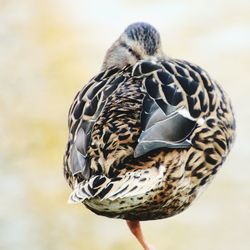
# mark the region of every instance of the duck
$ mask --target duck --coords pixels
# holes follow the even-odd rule
[[[213,179],[227,157],[234,141],[236,124],[230,98],[219,83],[212,78],[206,71],[196,64],[183,60],[171,58],[163,52],[161,39],[158,31],[150,24],[142,22],[130,24],[107,51],[100,71],[77,93],[69,110],[68,121],[69,135],[64,158],[64,176],[72,191],[69,197],[69,202],[75,204],[80,203],[97,215],[125,220],[129,228],[141,245],[144,250],[155,249],[144,240],[140,221],[155,220],[171,217],[187,209]]]

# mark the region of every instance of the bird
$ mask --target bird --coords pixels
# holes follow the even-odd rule
[[[98,215],[125,220],[129,228],[141,245],[144,250],[154,249],[145,239],[141,229],[141,221],[164,219],[176,215],[188,208],[212,180],[226,159],[232,147],[235,137],[236,124],[232,105],[229,97],[220,84],[215,80],[201,67],[191,62],[170,57],[163,52],[160,34],[153,25],[143,22],[137,22],[129,25],[107,51],[100,70],[77,94],[69,110],[68,120],[69,134],[64,160],[64,175],[72,191],[69,197],[69,202],[74,204],[81,203],[88,209]]]

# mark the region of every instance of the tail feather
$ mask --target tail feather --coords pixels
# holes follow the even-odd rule
[[[154,167],[154,168],[143,170],[142,169],[132,172],[127,172],[122,178],[117,180],[111,179],[103,175],[93,176],[90,180],[79,183],[76,187],[71,194],[69,198],[69,203],[80,203],[87,199],[97,197],[101,199],[101,200],[106,199],[113,200],[121,198],[136,196],[143,194],[149,191],[155,187],[158,183],[162,181],[164,171],[166,167],[161,165],[159,168]]]

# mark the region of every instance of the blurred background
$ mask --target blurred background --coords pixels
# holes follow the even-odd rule
[[[130,22],[145,21],[154,25],[161,33],[165,52],[170,56],[191,61],[200,65],[222,84],[231,97],[237,118],[237,139],[230,156],[210,187],[188,210],[177,216],[165,220],[142,223],[146,238],[160,250],[199,250],[248,250],[250,245],[250,158],[249,147],[250,111],[248,101],[250,97],[249,69],[250,61],[250,1],[200,0],[179,1],[175,0],[120,0],[93,1],[39,0],[0,0],[0,7],[0,169],[0,250],[7,250],[127,250],[140,249],[139,245],[127,228],[124,221],[104,218],[95,215],[80,205],[68,205],[67,200],[70,190],[63,177],[62,160],[67,139],[67,112],[76,92],[95,74],[99,72],[105,52]]]

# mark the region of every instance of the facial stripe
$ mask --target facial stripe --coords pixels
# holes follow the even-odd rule
[[[130,47],[125,43],[121,43],[120,46],[126,48],[129,53],[134,56],[137,60],[141,60],[142,59],[141,56]]]

